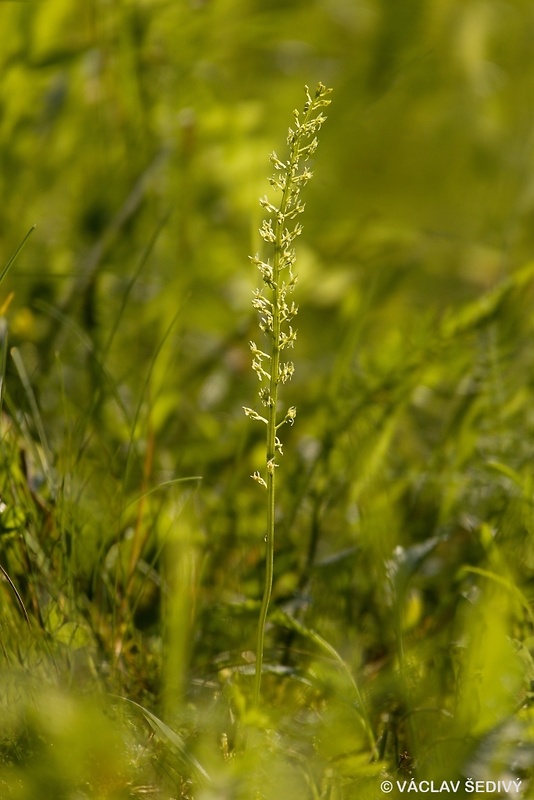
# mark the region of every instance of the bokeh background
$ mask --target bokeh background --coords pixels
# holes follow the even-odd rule
[[[299,410],[295,427],[284,432],[285,454],[281,465],[274,605],[336,648],[352,673],[362,675],[371,721],[385,758],[396,767],[398,751],[420,749],[418,761],[443,774],[445,753],[453,770],[498,770],[514,756],[517,774],[529,774],[533,754],[516,708],[524,709],[534,671],[531,657],[533,360],[534,140],[534,6],[527,0],[59,0],[20,2],[0,1],[0,261],[3,265],[35,226],[1,286],[4,315],[4,443],[0,490],[10,516],[0,541],[2,562],[51,641],[64,647],[70,676],[84,652],[84,669],[131,697],[173,715],[181,698],[231,684],[229,707],[246,691],[262,580],[264,497],[248,476],[262,464],[262,431],[242,415],[258,394],[247,342],[260,336],[250,299],[259,279],[248,257],[261,249],[259,197],[269,191],[270,151],[283,155],[292,112],[319,80],[335,90],[314,160],[297,254],[299,316],[294,378],[283,392]],[[344,706],[321,704],[345,691],[312,660],[318,640],[280,622],[271,629],[267,659],[275,677],[267,683],[273,708],[313,712],[335,735],[314,742],[317,763],[344,774],[332,797],[364,796],[353,775],[367,775],[359,754],[369,745]],[[302,718],[283,735],[311,744],[314,721]],[[314,674],[309,695],[287,687],[282,676],[308,674]],[[299,784],[284,772],[272,795]],[[5,595],[16,628],[20,613],[7,585]],[[436,708],[440,721],[413,709]]]

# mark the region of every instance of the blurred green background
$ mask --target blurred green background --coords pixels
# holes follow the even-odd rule
[[[5,287],[15,291],[11,335],[26,346],[37,381],[51,369],[52,355],[58,353],[70,399],[82,407],[87,403],[91,353],[99,353],[117,388],[135,404],[165,330],[178,315],[153,379],[154,424],[159,432],[172,415],[176,435],[220,442],[221,413],[231,426],[253,385],[243,341],[251,324],[249,296],[256,279],[246,257],[259,247],[257,197],[266,191],[267,153],[283,145],[289,110],[300,105],[303,85],[321,80],[336,89],[307,206],[306,232],[300,252],[300,384],[332,369],[340,333],[358,318],[361,334],[375,356],[396,335],[406,336],[463,299],[476,296],[530,257],[532,246],[532,69],[529,54],[534,13],[527,2],[245,2],[160,2],[76,3],[53,0],[45,3],[2,3],[1,172],[3,202],[0,225],[2,251],[6,260],[31,225],[38,226]],[[45,412],[59,402],[48,382]],[[321,326],[320,341],[312,334]]]
[[[0,3],[0,263],[6,263],[33,224],[35,229],[2,285],[2,303],[14,292],[6,317],[13,355],[5,360],[4,458],[0,491],[14,519],[3,527],[2,562],[49,636],[77,651],[91,644],[90,668],[126,694],[171,708],[184,693],[232,668],[254,647],[255,610],[246,603],[261,597],[264,499],[248,476],[262,463],[261,430],[243,418],[242,405],[254,405],[257,389],[247,342],[259,336],[250,300],[259,278],[247,257],[261,249],[259,196],[268,192],[269,152],[283,153],[292,110],[303,106],[303,86],[321,81],[334,90],[305,198],[304,233],[297,243],[298,336],[295,379],[284,389],[286,402],[298,406],[297,424],[284,435],[274,602],[319,631],[368,682],[372,724],[396,730],[386,755],[436,736],[436,764],[456,735],[427,719],[408,731],[405,710],[429,698],[452,715],[461,674],[466,697],[476,682],[478,644],[465,633],[501,614],[489,641],[485,692],[508,674],[508,684],[484,716],[473,699],[454,722],[474,738],[509,716],[529,687],[531,622],[524,619],[532,591],[531,461],[533,428],[532,255],[534,248],[534,6],[527,0],[305,0],[48,0]],[[300,671],[306,661],[291,631],[272,633],[268,661]],[[363,747],[359,734],[320,744],[325,761]],[[404,631],[413,664],[397,683],[398,637]],[[273,686],[273,703],[312,704]],[[334,709],[324,718],[343,732],[353,725]],[[491,588],[476,609],[466,610],[485,579]],[[506,655],[509,641],[517,643],[525,669]]]
[[[282,148],[291,108],[300,106],[303,86],[321,80],[336,90],[308,198],[304,235],[299,251],[300,305],[298,367],[292,390],[316,405],[315,389],[337,368],[341,341],[348,343],[339,373],[369,359],[384,367],[415,346],[445,310],[480,294],[530,258],[532,247],[532,64],[529,56],[534,13],[529,2],[370,2],[123,2],[49,2],[1,3],[2,70],[0,139],[2,194],[0,247],[6,261],[33,223],[38,226],[4,286],[16,294],[10,313],[11,342],[21,345],[53,446],[74,430],[81,409],[96,423],[95,435],[126,439],[141,400],[150,408],[150,426],[157,443],[157,466],[164,474],[202,474],[220,482],[229,463],[235,475],[236,439],[243,429],[241,409],[255,391],[246,344],[255,323],[248,303],[257,278],[246,257],[259,248],[257,197],[267,191],[268,152]],[[106,466],[122,478],[123,466],[114,449],[106,454]],[[307,432],[304,413],[296,437]]]

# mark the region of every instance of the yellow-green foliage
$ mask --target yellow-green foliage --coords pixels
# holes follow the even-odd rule
[[[532,688],[534,681],[532,471],[534,427],[532,112],[534,8],[530,0],[286,0],[122,0],[0,2],[0,601],[0,798],[302,798],[376,800],[382,780],[501,780],[512,776],[527,786],[534,763]],[[270,277],[265,245],[276,244],[274,192],[259,210],[256,199],[265,193],[265,158],[275,150],[274,166],[287,163],[279,139],[304,87],[321,82],[336,89],[317,157],[309,152],[304,236],[298,239],[298,348],[285,373],[277,425],[298,407],[298,423],[282,429],[284,454],[277,489],[272,583],[265,623],[261,703],[254,704],[259,599],[264,588],[265,494],[246,478],[257,471],[266,483],[273,452],[265,457],[265,428],[242,419],[258,390],[247,343],[266,353],[249,300],[259,277],[245,262],[255,252],[263,277]],[[282,343],[291,344],[296,326],[287,319]],[[253,412],[267,419],[260,401]]]

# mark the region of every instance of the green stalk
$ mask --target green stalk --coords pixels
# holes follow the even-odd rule
[[[279,423],[277,415],[279,386],[291,378],[294,368],[292,362],[281,361],[281,350],[292,347],[297,335],[290,324],[298,310],[294,303],[288,304],[287,295],[294,290],[296,279],[293,270],[296,258],[292,243],[301,232],[301,225],[292,222],[305,209],[300,200],[300,192],[313,174],[305,167],[300,171],[300,162],[307,162],[317,147],[316,133],[326,119],[319,110],[331,102],[326,98],[330,91],[319,83],[313,99],[306,86],[307,99],[302,118],[294,111],[295,129],[289,129],[288,142],[290,153],[287,162],[282,162],[274,152],[270,157],[276,171],[270,180],[271,186],[281,193],[280,204],[274,205],[265,197],[260,202],[271,217],[263,221],[260,234],[266,243],[273,248],[273,264],[256,257],[251,259],[258,268],[268,293],[267,297],[259,289],[255,293],[253,305],[260,313],[260,328],[269,341],[268,352],[259,349],[254,342],[249,343],[254,357],[252,366],[262,384],[259,394],[261,402],[267,409],[265,417],[250,408],[244,408],[246,415],[266,425],[266,476],[256,471],[252,477],[267,490],[267,520],[264,589],[257,631],[255,674],[253,698],[254,706],[259,706],[264,653],[265,632],[273,586],[276,496],[276,457],[282,454],[282,445],[276,433],[285,423],[293,424],[296,414],[295,407],[289,408]],[[289,278],[284,281],[284,271]]]
[[[267,507],[267,522],[264,589],[257,630],[257,636],[253,704],[256,708],[259,704],[263,663],[265,632],[268,613],[272,592],[274,569],[275,513],[275,471],[267,475],[267,490],[268,494]]]
[[[279,303],[280,264],[282,252],[282,226],[279,216],[275,228],[276,241],[274,247],[272,302],[272,326],[269,389],[270,403],[268,407],[266,449],[267,471],[266,475],[267,491],[267,524],[265,558],[265,575],[262,603],[258,622],[253,703],[256,707],[259,703],[263,663],[265,632],[273,585],[274,565],[276,494],[275,460],[276,452],[277,409],[280,365],[280,335],[281,325]],[[284,190],[280,206],[281,210],[285,208],[289,181]]]

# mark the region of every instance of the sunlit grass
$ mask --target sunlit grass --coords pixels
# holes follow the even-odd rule
[[[518,780],[528,797],[534,761],[532,692],[534,678],[532,590],[533,320],[529,86],[532,78],[531,44],[520,4],[412,4],[308,4],[213,3],[88,5],[74,20],[74,5],[49,3],[0,3],[2,174],[0,301],[1,414],[0,427],[0,799],[137,798],[376,800],[382,780]],[[298,407],[298,424],[283,426],[283,480],[278,481],[268,602],[264,602],[265,495],[245,478],[258,469],[267,480],[280,417],[272,422],[268,458],[262,428],[241,418],[259,383],[250,370],[248,342],[258,334],[249,302],[253,281],[242,265],[260,222],[254,209],[265,162],[305,81],[324,74],[336,87],[336,104],[324,129],[316,179],[307,187],[306,236],[299,244],[299,337],[295,376],[282,387],[284,408]],[[18,249],[33,222],[36,232]]]
[[[205,535],[213,509],[196,476],[158,477],[152,467],[157,443],[151,436],[149,379],[161,348],[157,350],[137,406],[117,408],[126,418],[123,479],[116,469],[118,450],[114,453],[105,491],[97,492],[100,469],[91,443],[103,441],[90,413],[75,421],[65,405],[65,421],[71,432],[62,447],[85,442],[79,453],[53,450],[22,356],[12,352],[22,394],[7,390],[2,429],[2,532],[4,548],[3,693],[3,792],[6,797],[60,796],[76,791],[87,797],[214,797],[226,796],[373,797],[380,778],[454,779],[471,776],[527,778],[530,768],[531,618],[529,589],[520,566],[531,559],[527,442],[516,427],[527,398],[504,335],[533,269],[528,265],[499,287],[453,313],[408,352],[400,340],[397,359],[368,361],[366,371],[354,372],[346,355],[340,350],[339,391],[326,396],[324,406],[304,400],[316,426],[313,444],[305,440],[290,476],[276,564],[262,695],[269,716],[251,710],[254,659],[251,653],[258,604],[228,588]],[[250,562],[237,560],[244,585],[257,581],[259,553]],[[494,349],[488,357],[478,348],[491,334]],[[528,365],[530,352],[526,345],[515,355]],[[321,397],[321,384],[311,384],[309,391]],[[436,403],[441,410],[433,425]]]

